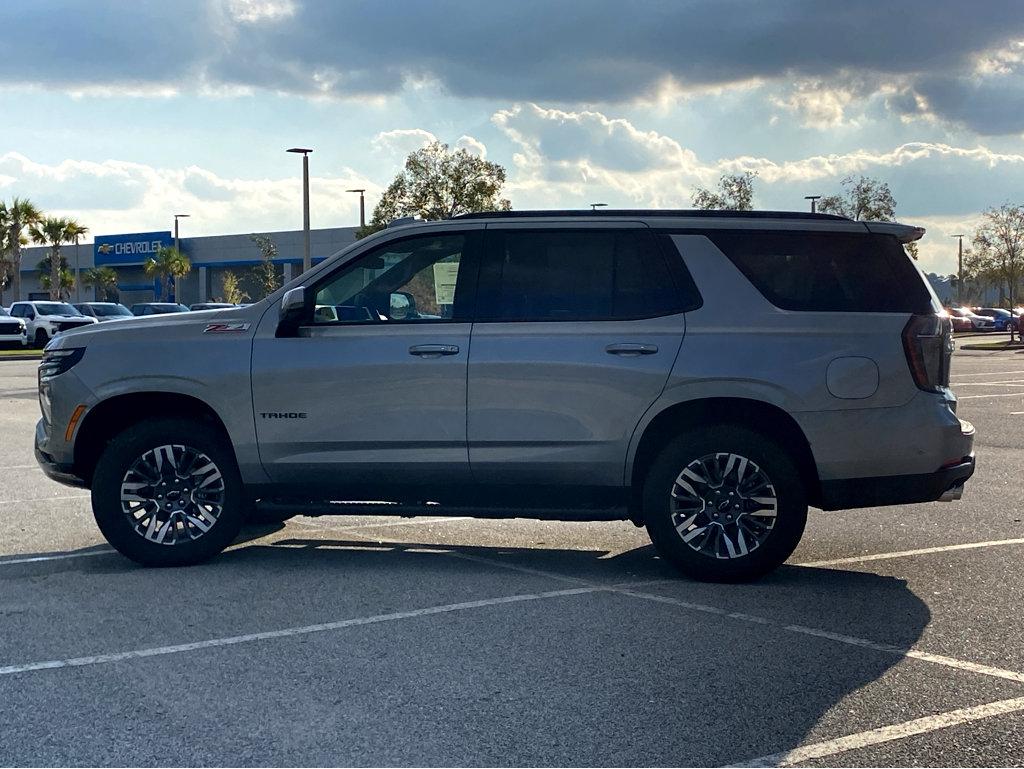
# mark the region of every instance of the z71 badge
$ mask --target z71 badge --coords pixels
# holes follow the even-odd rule
[[[249,322],[235,322],[231,323],[211,323],[206,326],[203,333],[242,333],[248,330],[251,325]]]

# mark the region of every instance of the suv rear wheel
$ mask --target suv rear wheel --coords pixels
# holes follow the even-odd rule
[[[146,566],[169,566],[193,564],[209,559],[223,550],[238,534],[243,521],[245,505],[244,490],[230,445],[210,426],[200,421],[167,419],[141,423],[128,428],[110,442],[99,459],[92,483],[92,505],[97,524],[111,545],[128,558]]]
[[[784,448],[757,432],[740,426],[720,425],[682,435],[668,444],[652,463],[644,485],[644,513],[648,532],[659,553],[686,575],[705,581],[738,582],[757,578],[784,562],[798,545],[806,522],[807,506],[804,488],[797,468]]]

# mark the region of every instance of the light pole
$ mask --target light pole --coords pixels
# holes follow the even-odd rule
[[[607,207],[608,205],[607,203],[599,202],[597,203],[592,203],[590,204],[592,209],[592,211],[596,211],[598,207]]]
[[[821,195],[810,195],[803,198],[810,201],[810,210],[811,214],[816,213],[816,201],[822,197]]]
[[[303,219],[304,241],[303,272],[308,271],[311,267],[310,238],[309,182],[309,176],[308,155],[314,150],[307,148],[291,148],[285,151],[291,153],[302,154],[303,158]]]
[[[359,193],[360,211],[360,227],[365,229],[365,199],[364,197],[365,189],[351,189],[346,191],[350,193]]]
[[[75,299],[76,303],[81,302],[80,293],[80,280],[79,235],[76,233],[74,237],[75,253]]]
[[[175,250],[180,252],[179,229],[179,219],[184,218],[189,218],[190,214],[174,214],[174,246]]]
[[[958,239],[958,261],[957,284],[957,305],[962,307],[962,286],[963,280],[962,276],[963,270],[963,234],[958,234],[950,236]]]

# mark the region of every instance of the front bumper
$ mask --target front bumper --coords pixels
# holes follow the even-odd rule
[[[48,478],[68,486],[87,488],[86,481],[74,473],[72,466],[56,462],[52,457],[41,450],[37,442],[34,448],[35,457],[44,473]]]

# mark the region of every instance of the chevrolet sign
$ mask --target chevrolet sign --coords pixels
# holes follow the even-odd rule
[[[94,264],[98,266],[105,265],[135,265],[144,263],[147,259],[155,257],[160,248],[172,246],[171,232],[162,232],[140,233],[96,237],[94,244]]]

